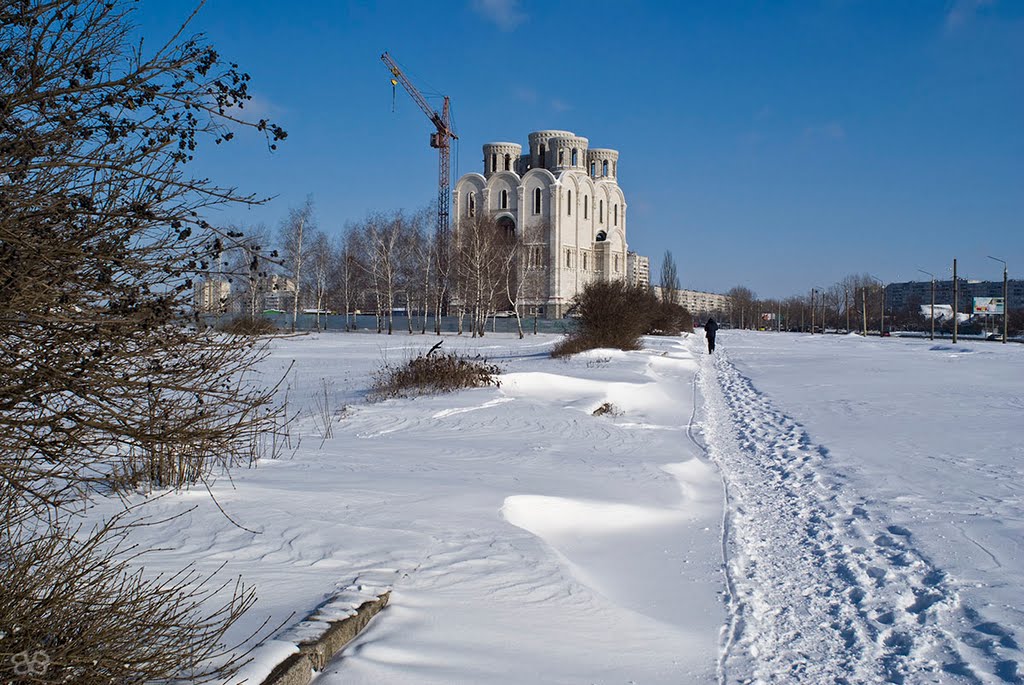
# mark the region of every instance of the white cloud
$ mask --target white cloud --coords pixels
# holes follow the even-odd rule
[[[485,19],[493,23],[503,31],[512,31],[525,21],[527,17],[521,10],[519,0],[471,0],[471,8]]]

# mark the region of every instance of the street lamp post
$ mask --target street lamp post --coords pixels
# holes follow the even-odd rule
[[[959,296],[959,284],[957,268],[957,259],[953,258],[953,305],[952,309],[953,317],[952,343],[956,345],[958,338],[958,318]]]
[[[1007,263],[1003,260],[995,257],[989,256],[989,258],[1002,263],[1004,267],[1003,274],[1003,330],[1002,343],[1007,343],[1009,306],[1008,297],[1008,280]]]
[[[935,294],[936,280],[934,274],[920,269],[916,269],[920,272],[930,276],[931,280],[931,329],[930,340],[934,340],[935,324],[935,313],[934,309],[935,305]]]

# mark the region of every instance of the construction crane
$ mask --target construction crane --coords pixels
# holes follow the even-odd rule
[[[436,132],[430,134],[430,146],[438,149],[439,155],[438,180],[437,239],[447,241],[449,231],[451,194],[450,183],[450,141],[458,138],[452,128],[450,113],[450,98],[444,95],[443,107],[440,113],[433,109],[419,90],[415,87],[388,53],[384,52],[380,57],[392,73],[392,86],[401,85],[436,127]]]

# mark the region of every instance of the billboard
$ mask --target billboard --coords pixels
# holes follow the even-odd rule
[[[974,297],[973,314],[995,314],[1000,315],[1004,313],[1004,299],[1001,297]]]
[[[776,318],[776,314],[771,312],[761,313],[761,321],[766,322],[774,321]]]

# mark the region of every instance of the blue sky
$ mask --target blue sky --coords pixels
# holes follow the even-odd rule
[[[312,193],[321,228],[332,233],[372,211],[423,207],[436,196],[437,153],[427,145],[432,125],[400,88],[392,113],[392,87],[379,54],[388,49],[423,92],[450,94],[459,138],[452,175],[481,170],[481,144],[498,139],[524,143],[530,130],[570,129],[597,146],[620,150],[619,179],[627,198],[629,248],[650,256],[654,281],[665,250],[673,251],[683,287],[721,292],[744,284],[763,297],[787,296],[830,285],[848,274],[868,272],[886,281],[922,279],[918,267],[944,277],[958,256],[961,274],[973,278],[1000,279],[1002,267],[986,255],[1009,261],[1011,277],[1024,277],[1024,0],[851,0],[660,2],[618,1],[460,0],[429,2],[332,2],[312,0],[209,0],[191,25],[253,76],[253,114],[271,116],[287,129],[290,137],[271,155],[255,136],[243,136],[225,147],[203,146],[193,173],[275,199],[264,208],[223,210],[215,219],[276,226],[288,209]],[[170,35],[196,3],[182,0],[144,0],[136,18],[148,43]]]

